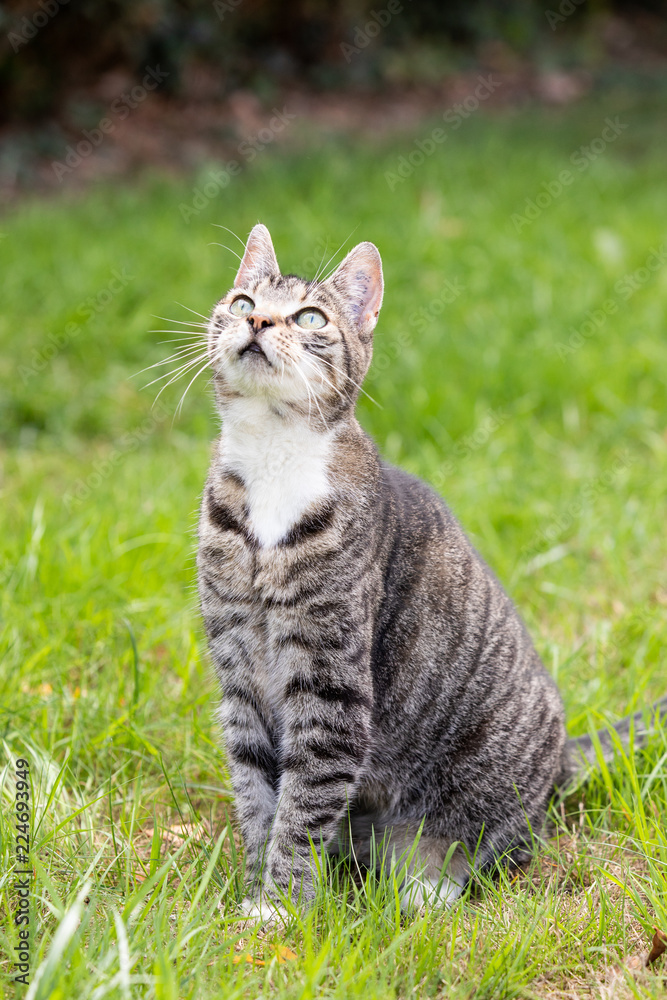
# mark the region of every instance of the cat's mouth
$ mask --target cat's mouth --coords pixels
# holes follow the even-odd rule
[[[251,340],[248,344],[239,351],[239,357],[242,357],[247,354],[256,354],[260,356],[270,365],[271,363],[267,357],[259,342],[255,340]]]

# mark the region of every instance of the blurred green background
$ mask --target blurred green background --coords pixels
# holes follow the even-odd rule
[[[664,541],[666,458],[664,322],[667,196],[662,176],[667,140],[654,129],[656,110],[649,102],[601,98],[563,109],[475,117],[393,189],[387,180],[415,147],[413,137],[361,143],[342,137],[305,148],[268,150],[186,222],[180,211],[210,174],[176,180],[149,174],[130,184],[102,185],[63,200],[26,199],[4,222],[0,254],[3,278],[2,426],[4,449],[7,584],[3,591],[13,684],[18,684],[36,645],[48,638],[50,651],[39,667],[47,679],[66,665],[70,684],[86,685],[100,640],[88,620],[93,598],[109,629],[132,614],[149,660],[178,619],[197,633],[191,534],[216,422],[205,371],[189,389],[180,415],[175,410],[190,378],[176,380],[151,408],[162,382],[142,388],[178,362],[159,367],[178,345],[169,342],[191,332],[233,281],[240,244],[225,226],[243,238],[257,219],[269,225],[282,268],[311,276],[322,258],[363,238],[375,241],[383,255],[387,289],[366,389],[379,406],[362,396],[359,416],[386,456],[425,477],[443,494],[521,605],[550,667],[568,664],[560,678],[573,713],[640,704],[666,685],[662,636],[667,589]],[[607,120],[625,126],[603,152],[576,168],[571,158],[600,138]],[[40,542],[27,576],[19,572],[37,530]],[[555,198],[549,193],[567,168],[573,179]],[[605,646],[617,632],[634,637],[628,646]]]
[[[242,242],[257,220],[269,226],[282,269],[312,277],[321,262],[365,239],[375,241],[383,257],[387,291],[375,338],[375,355],[358,415],[387,458],[423,476],[444,496],[517,602],[564,695],[571,732],[646,704],[667,690],[667,456],[665,303],[667,291],[665,20],[661,6],[571,4],[572,14],[531,3],[446,5],[412,2],[371,35],[365,28],[386,5],[242,3],[221,11],[206,3],[74,3],[60,8],[14,53],[8,37],[45,9],[20,3],[3,5],[0,240],[0,381],[2,688],[0,722],[8,755],[28,752],[46,776],[39,857],[66,896],[83,884],[83,870],[102,842],[130,884],[146,826],[154,805],[173,820],[174,802],[219,824],[229,806],[229,782],[212,713],[218,693],[210,671],[195,598],[194,535],[200,493],[218,424],[204,370],[176,412],[189,377],[169,386],[155,404],[163,362],[199,325],[232,282]],[[146,66],[169,72],[166,85],[145,89]],[[78,996],[98,981],[80,960]],[[43,908],[40,927],[45,949],[56,924]],[[100,880],[116,900],[121,882]],[[147,951],[161,956],[163,929]],[[62,767],[57,794],[45,803]],[[191,995],[181,983],[170,996]]]

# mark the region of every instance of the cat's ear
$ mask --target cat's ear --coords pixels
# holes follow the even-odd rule
[[[370,336],[376,324],[383,297],[383,279],[381,257],[375,245],[364,241],[351,250],[328,281],[347,300],[352,318],[359,334],[362,339]]]
[[[268,229],[263,224],[258,224],[253,227],[249,236],[241,263],[234,282],[234,287],[249,287],[266,277],[279,274],[279,268],[272,242]]]

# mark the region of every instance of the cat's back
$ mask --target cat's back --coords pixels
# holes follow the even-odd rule
[[[560,706],[556,688],[543,666],[518,611],[501,584],[466,535],[458,520],[440,497],[426,483],[400,469],[381,462],[381,483],[388,541],[384,571],[384,596],[376,626],[373,663],[379,704],[386,700],[393,702],[397,691],[414,694],[416,712],[433,696],[459,707],[481,701],[489,708],[491,700],[502,702],[512,692],[535,690],[535,697],[546,696]]]
[[[389,543],[384,568],[384,596],[376,623],[373,656],[375,742],[364,795],[367,801],[392,802],[397,794],[396,774],[412,775],[406,786],[422,811],[431,798],[460,816],[471,806],[463,789],[475,788],[480,807],[500,812],[518,791],[531,816],[541,810],[560,766],[564,741],[563,708],[556,686],[543,666],[514,604],[465,534],[454,515],[428,485],[401,470],[381,464],[381,489]]]

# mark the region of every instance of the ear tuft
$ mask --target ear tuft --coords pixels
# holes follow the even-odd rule
[[[328,281],[347,300],[351,316],[358,333],[362,340],[370,337],[376,324],[383,297],[383,279],[381,257],[375,245],[364,241],[351,250]]]
[[[247,242],[245,252],[234,282],[234,287],[249,287],[266,277],[279,274],[279,268],[272,242],[268,229],[263,224],[257,224],[252,229]]]

